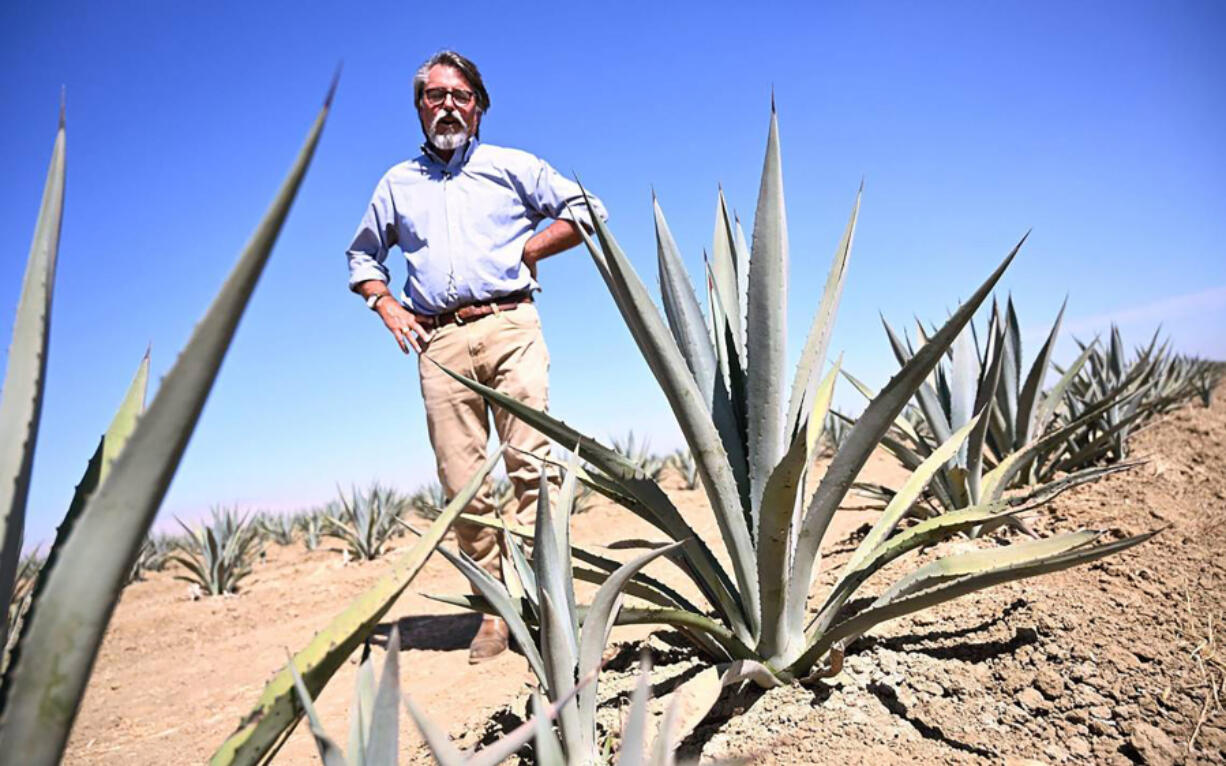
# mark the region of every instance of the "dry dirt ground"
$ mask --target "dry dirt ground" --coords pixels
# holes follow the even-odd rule
[[[942,763],[1220,763],[1226,760],[1226,636],[1226,536],[1226,403],[1220,399],[1210,411],[1192,404],[1136,435],[1131,446],[1145,466],[1063,494],[1034,520],[1045,532],[1094,527],[1119,536],[1167,526],[1158,538],[1098,564],[999,587],[878,628],[851,647],[843,674],[814,689],[791,687],[765,692],[728,690],[713,712],[683,743],[683,756],[777,764]],[[253,704],[267,679],[335,613],[384,571],[387,561],[346,565],[337,551],[271,546],[238,596],[192,601],[171,568],[129,587],[113,617],[65,761],[96,764],[192,764],[204,762]],[[465,748],[510,723],[531,677],[521,656],[511,653],[475,668],[467,664],[465,648],[476,620],[420,594],[465,592],[463,579],[436,555],[390,612],[405,638],[401,669],[403,689]],[[627,536],[658,537],[648,526],[613,506],[600,505],[574,518],[575,542],[592,546]],[[357,653],[325,689],[317,703],[327,731],[345,741]],[[831,564],[816,587],[827,587],[872,511],[842,511],[823,546]],[[645,628],[623,628],[613,634],[629,659],[645,639],[657,652],[657,673],[685,672],[684,653],[659,651],[665,644]],[[717,539],[702,495],[673,485],[669,493],[709,540]],[[299,726],[279,756],[277,763],[318,763],[306,726]],[[401,723],[402,763],[431,762],[406,714]],[[883,456],[875,456],[862,478],[897,485],[903,474]],[[616,711],[625,661],[602,676],[602,696],[615,695],[604,707]],[[677,584],[666,564],[656,563],[650,572]]]

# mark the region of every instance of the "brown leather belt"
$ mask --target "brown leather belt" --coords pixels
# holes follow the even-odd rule
[[[416,318],[421,325],[427,329],[436,329],[453,323],[461,325],[501,311],[515,309],[521,304],[534,302],[530,293],[520,295],[508,296],[463,306],[451,312],[435,315],[414,314]]]

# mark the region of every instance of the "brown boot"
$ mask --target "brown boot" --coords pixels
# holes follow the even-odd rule
[[[509,629],[505,621],[498,617],[490,616],[485,616],[478,631],[470,643],[469,664],[476,664],[493,658],[500,654],[508,648]]]

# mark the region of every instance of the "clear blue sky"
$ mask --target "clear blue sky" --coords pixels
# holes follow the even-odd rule
[[[402,358],[374,316],[346,290],[344,250],[379,175],[421,143],[408,82],[417,63],[439,47],[455,47],[479,62],[493,95],[482,136],[489,142],[527,149],[580,176],[608,204],[612,227],[650,285],[656,281],[649,191],[653,184],[693,272],[710,240],[717,183],[750,227],[773,86],[779,106],[791,243],[790,346],[797,354],[858,183],[867,181],[860,227],[832,350],[845,352],[846,366],[878,385],[894,370],[876,312],[898,323],[937,318],[969,292],[1029,227],[1035,231],[1003,284],[1016,298],[1031,353],[1067,292],[1068,324],[1086,338],[1118,319],[1127,340],[1138,343],[1161,321],[1182,351],[1226,358],[1226,142],[1226,5],[1218,2],[1026,2],[618,3],[606,14],[595,4],[222,3],[6,3],[0,13],[0,252],[0,334],[7,343],[54,132],[61,84],[68,98],[68,184],[44,413],[31,496],[30,542],[49,538],[147,343],[153,344],[154,382],[167,370],[287,171],[339,60],[345,71],[323,141],[164,505],[161,519],[196,517],[216,502],[287,509],[328,499],[336,486],[382,479],[408,490],[434,476],[413,359]],[[662,449],[680,443],[666,409],[585,252],[575,250],[543,265],[540,303],[552,356],[553,412],[598,437],[634,426]],[[860,403],[846,390],[836,400],[854,410]]]

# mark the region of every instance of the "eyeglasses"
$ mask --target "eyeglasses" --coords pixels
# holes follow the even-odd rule
[[[460,89],[430,88],[425,90],[423,95],[425,103],[432,107],[438,107],[444,103],[447,96],[450,95],[454,105],[461,108],[466,107],[473,102],[475,95],[472,91]]]

